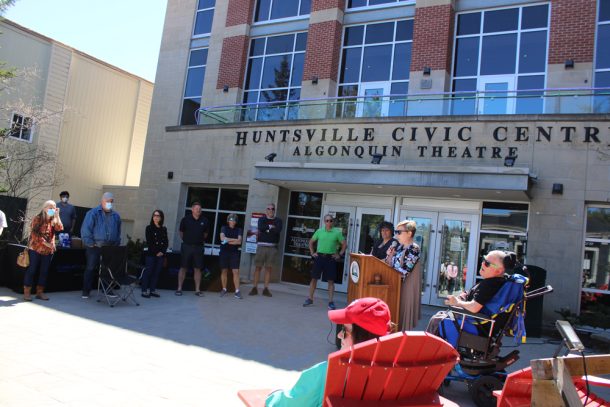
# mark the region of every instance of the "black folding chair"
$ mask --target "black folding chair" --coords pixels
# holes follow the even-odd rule
[[[98,285],[98,296],[97,301],[100,302],[103,298],[111,308],[120,301],[128,302],[128,300],[139,306],[133,291],[139,286],[141,275],[132,275],[128,274],[127,246],[105,246],[101,248],[101,256]]]

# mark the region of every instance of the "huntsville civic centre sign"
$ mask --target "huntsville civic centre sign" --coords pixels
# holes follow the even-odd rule
[[[563,124],[530,126],[500,125],[492,127],[475,124],[464,126],[402,126],[390,128],[389,131],[379,131],[372,127],[272,129],[258,130],[244,130],[236,131],[235,146],[244,147],[249,145],[290,144],[292,156],[298,157],[317,156],[331,156],[366,158],[376,154],[399,158],[403,152],[403,148],[415,148],[417,156],[428,158],[499,159],[509,156],[518,157],[519,147],[534,143],[562,144],[569,143],[589,143],[608,147],[610,140],[610,128],[607,124],[596,126],[571,126]]]

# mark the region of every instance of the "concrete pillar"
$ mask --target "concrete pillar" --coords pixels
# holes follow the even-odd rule
[[[313,0],[311,11],[301,93],[301,99],[322,98],[335,97],[337,92],[337,78],[339,67],[344,10],[345,4],[344,0]],[[326,118],[327,105],[314,102],[310,104],[303,103],[300,109],[299,116],[304,119],[319,118]]]
[[[596,15],[596,0],[552,0],[551,5],[551,18],[547,81],[547,88],[576,88],[591,87],[593,83],[593,66],[595,43]],[[574,98],[570,96],[562,98],[558,97],[547,99],[545,108],[547,113],[591,113],[591,98]],[[574,68],[566,68],[565,63],[568,59],[574,62]]]
[[[415,12],[411,67],[409,87],[409,94],[419,94],[447,92],[451,90],[451,67],[454,29],[455,9],[453,0],[417,0]],[[432,96],[430,101],[425,101],[414,103],[408,103],[409,115],[426,115],[432,112],[436,114],[447,114],[446,110],[448,105],[437,96]],[[423,72],[429,69],[429,74]]]

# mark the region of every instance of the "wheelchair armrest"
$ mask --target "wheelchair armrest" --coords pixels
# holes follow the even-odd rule
[[[494,320],[487,315],[480,313],[474,313],[463,308],[454,306],[449,306],[449,308],[452,312],[460,314],[478,319],[490,321]]]

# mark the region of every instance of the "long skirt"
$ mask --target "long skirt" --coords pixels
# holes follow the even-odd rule
[[[421,316],[421,311],[420,307],[421,303],[421,292],[422,284],[421,267],[419,262],[414,269],[402,282],[399,320],[401,324],[400,330],[405,331],[413,330],[417,324]]]

